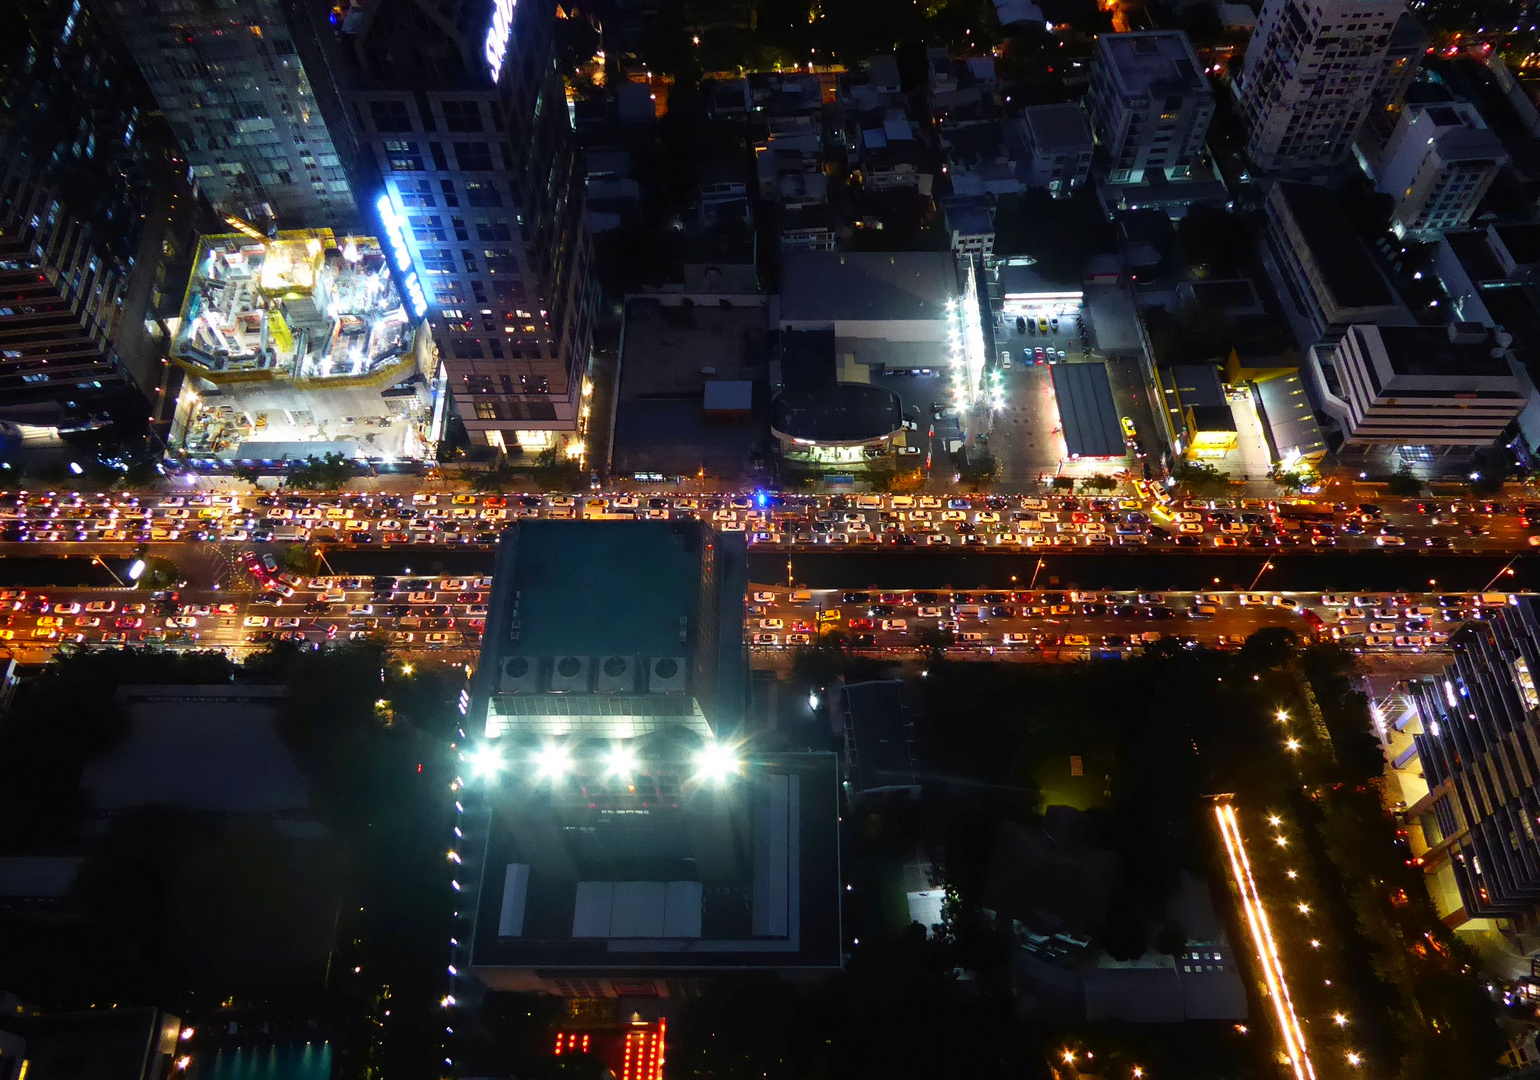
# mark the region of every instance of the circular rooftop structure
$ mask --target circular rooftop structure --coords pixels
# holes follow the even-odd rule
[[[780,394],[772,404],[772,432],[780,438],[809,444],[856,446],[891,439],[902,431],[902,406],[898,394],[889,388],[857,383],[838,383],[807,392]]]

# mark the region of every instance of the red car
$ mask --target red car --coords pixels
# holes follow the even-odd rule
[[[873,629],[875,624],[873,619],[862,617],[857,618],[852,618],[847,621],[848,628],[855,630],[868,630]]]

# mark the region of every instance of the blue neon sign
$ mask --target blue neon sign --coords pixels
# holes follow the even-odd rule
[[[426,315],[428,304],[427,294],[417,271],[409,238],[407,219],[394,190],[388,187],[386,192],[379,197],[376,204],[385,232],[385,237],[391,260],[407,303],[416,318],[421,318]]]

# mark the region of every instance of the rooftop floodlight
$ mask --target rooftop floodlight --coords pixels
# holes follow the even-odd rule
[[[628,779],[634,774],[637,762],[634,752],[628,747],[622,744],[617,744],[611,748],[606,757],[606,769],[609,776],[620,779]]]
[[[557,745],[550,745],[536,752],[534,759],[538,775],[542,778],[548,778],[554,783],[559,782],[571,768],[571,754],[565,746]]]
[[[499,747],[489,744],[484,744],[467,755],[474,776],[482,779],[493,780],[506,765]]]
[[[721,743],[712,741],[706,744],[696,755],[697,774],[702,778],[707,779],[717,784],[725,783],[728,778],[739,770],[741,763],[737,758],[732,748]]]

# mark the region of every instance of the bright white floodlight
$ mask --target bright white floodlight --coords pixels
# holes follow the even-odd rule
[[[610,776],[621,779],[627,779],[634,774],[637,762],[635,755],[632,750],[621,744],[617,744],[611,749],[606,757],[606,770]]]
[[[537,751],[534,757],[538,775],[543,778],[548,778],[554,783],[559,782],[571,768],[571,756],[567,748],[559,745],[551,745]]]
[[[718,742],[709,742],[696,754],[696,763],[698,775],[717,784],[723,784],[731,774],[735,774],[739,769],[740,763],[731,747]]]
[[[484,744],[470,753],[468,757],[474,777],[492,780],[504,768],[505,763],[500,749],[494,745]]]

